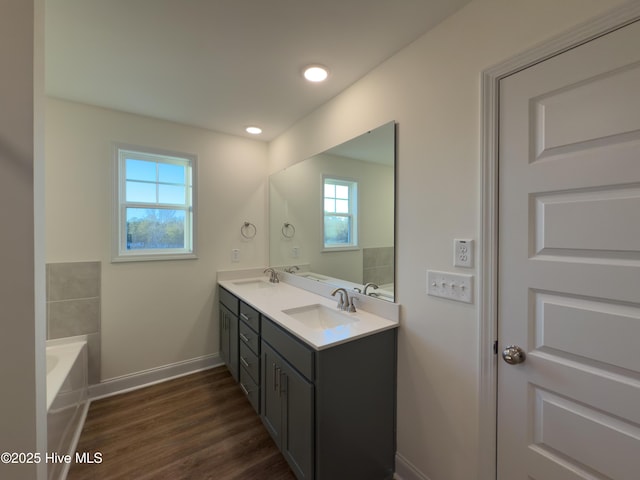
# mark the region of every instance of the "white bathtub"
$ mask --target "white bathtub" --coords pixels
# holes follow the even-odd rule
[[[47,453],[56,452],[61,455],[75,455],[74,450],[85,419],[88,405],[87,398],[87,353],[86,342],[82,341],[65,342],[57,341],[49,341],[46,348],[47,380],[47,418],[48,432]],[[69,465],[63,464],[48,464],[48,479],[54,479],[65,478]]]

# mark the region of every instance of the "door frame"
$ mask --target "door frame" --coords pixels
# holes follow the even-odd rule
[[[483,71],[481,78],[481,206],[479,284],[479,378],[478,387],[479,399],[478,478],[485,480],[495,480],[497,475],[497,372],[499,357],[494,349],[498,338],[498,205],[499,99],[499,83],[501,79],[632,23],[640,19],[640,2],[635,1],[623,4],[596,18],[581,24],[564,33]]]

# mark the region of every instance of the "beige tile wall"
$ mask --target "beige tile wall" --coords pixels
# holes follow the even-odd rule
[[[377,248],[363,248],[363,283],[372,282],[379,285],[392,284],[394,281],[394,247],[381,247]]]
[[[47,299],[47,339],[57,339],[82,335],[87,337],[89,364],[89,384],[100,383],[100,353],[101,345],[100,338],[101,306],[101,262],[73,262],[71,263],[51,263],[46,265]]]

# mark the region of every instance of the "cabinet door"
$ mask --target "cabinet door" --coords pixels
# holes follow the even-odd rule
[[[229,314],[226,308],[220,304],[219,313],[219,321],[220,351],[220,355],[224,363],[228,366],[229,360],[229,331],[227,325],[228,320],[227,318]]]
[[[281,365],[282,372],[281,381],[283,418],[281,450],[299,480],[313,478],[314,455],[313,451],[314,439],[314,386],[285,361]]]
[[[261,381],[261,413],[262,421],[277,445],[281,448],[282,414],[281,383],[281,357],[266,343],[262,341],[261,350],[261,366],[262,370]]]
[[[227,364],[233,378],[237,381],[239,381],[239,327],[238,325],[239,321],[237,316],[230,314],[228,316],[229,344],[229,359]]]
[[[262,419],[264,424],[299,480],[313,478],[314,410],[313,385],[302,376],[284,359],[263,340],[261,347],[262,351]]]
[[[237,316],[233,314],[224,306],[220,304],[220,353],[222,358],[234,379],[238,382],[239,376],[239,355],[238,332],[238,320]]]

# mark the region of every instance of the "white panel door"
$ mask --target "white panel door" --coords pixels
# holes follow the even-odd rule
[[[636,22],[508,77],[500,81],[499,208],[499,356],[508,345],[520,346],[525,355],[522,364],[514,350],[509,363],[501,357],[498,361],[498,480],[640,479],[640,22]]]

